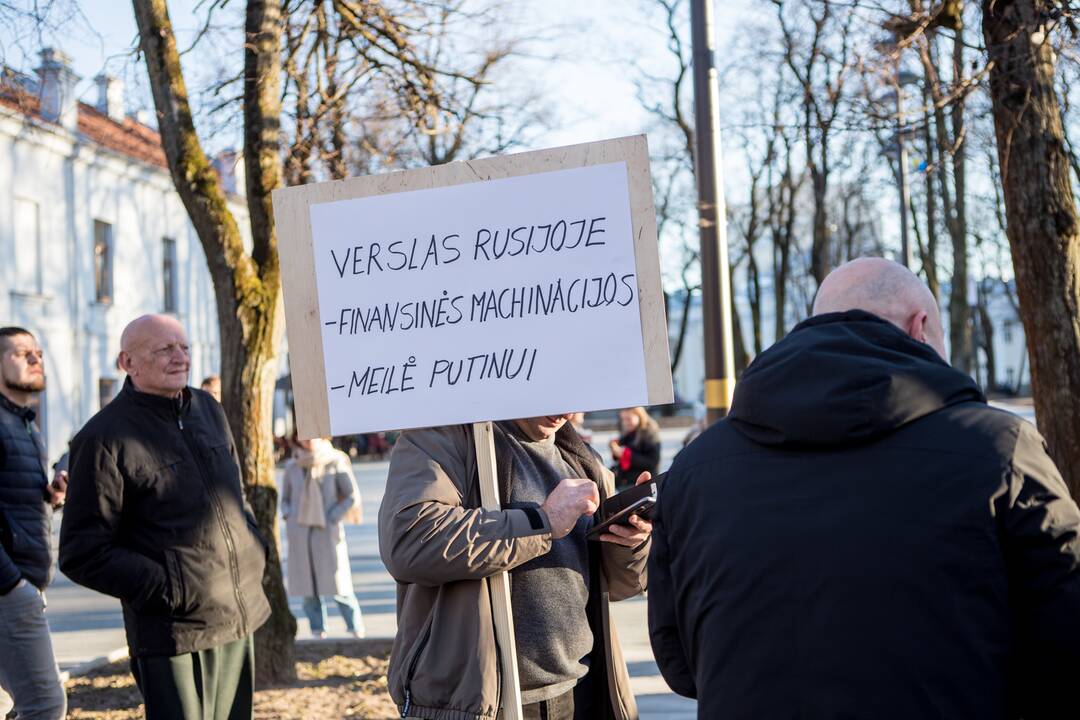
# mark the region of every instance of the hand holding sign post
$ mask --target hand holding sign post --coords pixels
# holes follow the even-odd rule
[[[646,139],[635,137],[281,190],[274,192],[299,435],[306,437],[473,422],[484,507],[499,509],[489,421],[670,402],[672,394]],[[520,710],[506,573],[491,579],[506,687],[504,709],[512,719]]]

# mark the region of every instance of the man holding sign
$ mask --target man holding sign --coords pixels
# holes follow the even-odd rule
[[[608,613],[607,601],[630,598],[645,590],[650,524],[635,516],[629,525],[614,525],[594,543],[585,538],[599,504],[613,492],[613,476],[567,421],[569,414],[499,422],[493,425],[502,511],[481,509],[476,453],[470,426],[454,426],[405,432],[398,442],[391,460],[390,474],[379,517],[380,549],[384,563],[398,582],[398,632],[391,658],[388,689],[406,718],[495,717],[500,704],[500,664],[487,578],[509,570],[524,717],[570,720],[576,717],[628,720],[638,717],[626,669]]]
[[[637,520],[606,533],[589,518],[612,491],[612,477],[558,412],[571,408],[585,411],[671,402],[672,390],[647,143],[643,135],[274,191],[274,209],[279,233],[291,361],[305,372],[294,373],[297,426],[301,438],[422,427],[403,436],[394,454],[380,521],[380,554],[399,585],[399,630],[388,681],[405,717],[476,720],[529,717],[636,718],[626,672],[607,615],[607,602],[642,592],[650,526]],[[567,349],[604,348],[603,362],[568,362]],[[491,418],[527,418],[493,424]]]

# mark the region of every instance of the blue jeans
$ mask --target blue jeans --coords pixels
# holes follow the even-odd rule
[[[35,587],[24,581],[0,599],[0,718],[6,715],[13,705],[19,720],[60,720],[66,715],[66,697],[54,657],[43,597]]]
[[[346,595],[336,595],[332,596],[342,615],[348,630],[355,631],[362,626],[361,611],[355,594],[351,593]],[[326,609],[322,596],[308,596],[303,599],[303,609],[308,619],[311,633],[324,632],[326,621]]]

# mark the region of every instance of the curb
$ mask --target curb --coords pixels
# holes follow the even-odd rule
[[[334,636],[323,638],[315,638],[309,637],[295,639],[295,645],[302,646],[336,645],[344,643],[388,642],[391,643],[395,641],[395,636],[367,636],[363,638],[357,638],[350,636]]]
[[[102,656],[97,657],[75,666],[69,670],[60,673],[61,682],[66,682],[72,678],[76,677],[80,677],[100,668],[121,660],[127,659],[129,655],[128,648],[126,646],[116,649]]]

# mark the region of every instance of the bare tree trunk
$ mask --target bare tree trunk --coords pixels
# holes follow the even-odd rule
[[[1037,421],[1051,454],[1075,498],[1080,498],[1080,282],[1080,224],[1074,200],[1059,103],[1054,87],[1054,56],[1047,21],[1054,16],[1056,4],[1047,0],[1017,0],[1010,2],[983,0],[983,34],[992,65],[989,76],[999,160],[1003,186],[1010,246],[1028,349]]]
[[[734,367],[737,377],[749,365],[750,359],[746,346],[742,330],[740,315],[733,302],[731,305],[731,317],[733,342]],[[734,288],[734,267],[729,261],[728,265],[729,279],[730,286]]]
[[[774,217],[771,230],[773,246],[774,314],[774,341],[780,341],[786,333],[787,290],[790,279],[791,248],[794,241],[794,225],[796,217],[796,202],[797,191],[802,181],[795,183],[791,162],[792,152],[791,144],[787,137],[783,136],[785,164],[780,184],[776,194],[775,207],[770,209],[770,216]]]
[[[755,257],[751,252],[748,256],[747,281],[747,297],[750,306],[753,326],[752,330],[755,356],[763,351],[762,328],[762,310],[761,305],[762,297],[760,271]]]
[[[926,249],[921,259],[928,286],[936,299],[940,299],[940,284],[937,265],[938,226],[937,201],[933,170],[934,144],[931,132],[933,117],[930,107],[933,101],[927,86],[932,82],[936,82],[936,76],[927,70],[924,74],[924,85],[923,98],[927,108],[924,114],[923,131],[927,167],[924,174],[926,190]],[[928,56],[924,51],[924,64]],[[913,218],[918,217],[912,212]]]
[[[977,310],[980,330],[979,334],[980,344],[986,356],[986,380],[983,386],[986,392],[995,390],[997,385],[996,364],[996,357],[994,349],[994,328],[992,319],[989,312],[989,305],[992,289],[989,282],[983,280],[979,288]]]
[[[678,331],[671,359],[671,369],[673,373],[677,367],[682,357],[688,325],[688,317],[692,303],[694,293],[694,289],[689,287],[684,287],[684,292]]]
[[[968,252],[966,210],[966,146],[964,120],[965,105],[964,98],[961,94],[954,100],[950,110],[954,196],[953,215],[948,219],[953,249],[953,269],[949,308],[951,364],[962,372],[970,373],[973,366],[973,326],[971,310],[968,304]],[[953,84],[957,85],[961,81],[963,70],[963,30],[958,30],[954,39],[953,64]]]
[[[283,327],[280,300],[280,275],[270,193],[282,180],[281,146],[279,138],[282,22],[277,1],[249,0],[245,19],[244,110],[244,150],[248,205],[253,245],[251,256],[246,253],[236,220],[227,207],[226,198],[196,134],[166,0],[132,0],[157,113],[163,146],[175,185],[203,247],[214,284],[220,328],[223,402],[234,436],[246,491],[260,528],[271,547],[263,583],[273,611],[272,617],[256,634],[257,679],[262,683],[290,679],[296,675],[292,655],[296,624],[287,606],[277,541],[277,491],[275,486],[272,439],[272,408],[276,354]]]

